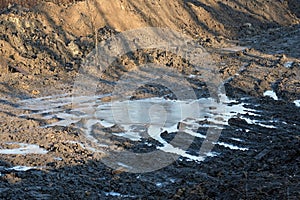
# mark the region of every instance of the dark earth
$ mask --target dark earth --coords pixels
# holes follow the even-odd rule
[[[0,154],[0,199],[7,199],[300,199],[300,107],[295,104],[294,100],[300,100],[300,0],[277,1],[247,0],[227,1],[198,1],[176,0],[172,3],[164,1],[147,1],[139,0],[135,2],[128,0],[114,3],[103,1],[100,6],[101,14],[96,16],[104,20],[92,23],[93,15],[88,15],[86,11],[98,12],[81,1],[52,1],[33,3],[29,1],[21,5],[1,3],[0,22],[0,150],[18,148],[18,143],[35,144],[49,152],[46,154]],[[204,161],[197,162],[181,157],[162,169],[146,173],[131,173],[122,168],[114,169],[108,167],[101,161],[105,155],[101,152],[94,152],[77,143],[72,143],[68,141],[79,141],[83,144],[90,143],[79,126],[66,126],[42,127],[62,119],[58,118],[45,119],[42,114],[32,117],[26,115],[37,111],[22,108],[21,101],[39,97],[59,95],[72,92],[83,63],[95,46],[96,37],[99,44],[123,31],[150,26],[167,27],[188,35],[199,45],[203,46],[211,56],[224,85],[226,94],[230,98],[259,114],[255,116],[248,113],[237,115],[228,120],[228,125],[224,126],[219,141],[229,142],[230,138],[238,138],[235,144],[247,147],[246,151],[236,150],[215,144],[213,151],[219,154],[214,157],[206,157]],[[122,75],[134,70],[140,65],[150,63],[159,64],[178,71],[187,78],[198,98],[205,98],[211,96],[205,81],[197,76],[200,72],[187,60],[166,50],[154,49],[140,49],[121,56],[101,75],[93,74],[99,82],[97,86],[97,94],[109,94],[114,90],[114,86]],[[110,147],[135,152],[149,152],[161,145],[151,138],[146,139],[150,146],[121,137],[114,136]],[[171,91],[159,85],[152,84],[141,87],[129,98],[133,100],[154,97],[177,98]],[[187,150],[196,155],[204,140],[196,137]],[[167,141],[171,141],[176,133],[165,132],[160,135]],[[118,127],[107,128],[97,127],[101,132],[108,133],[118,131]],[[265,125],[248,123],[243,117],[263,121]],[[278,100],[264,95],[265,91],[275,91]],[[25,171],[17,170],[14,166],[36,167]],[[77,15],[89,17],[91,22],[77,20]],[[198,128],[197,133],[206,134],[207,128]],[[114,96],[109,96],[101,101],[114,101]],[[61,107],[67,110],[69,106]]]

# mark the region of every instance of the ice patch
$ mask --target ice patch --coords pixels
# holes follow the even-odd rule
[[[7,168],[7,170],[21,171],[23,172],[33,169],[38,169],[38,167],[34,167],[22,166],[13,166],[15,167]]]
[[[271,129],[276,129],[277,127],[272,125],[268,125],[260,123],[255,123],[258,125],[262,127],[268,128]]]
[[[289,68],[291,68],[294,62],[293,61],[289,61],[285,63],[284,62],[284,67]]]
[[[278,98],[275,92],[271,90],[267,90],[269,91],[265,91],[263,95],[266,96],[273,98],[274,100],[278,100]]]
[[[238,138],[231,138],[231,140],[238,141],[239,142],[243,142],[243,140]]]
[[[138,132],[129,132],[129,131],[125,133],[112,133],[113,135],[123,137],[131,140],[132,141],[140,141],[142,138]]]
[[[294,103],[297,107],[300,107],[300,100],[295,100]]]
[[[46,154],[49,152],[42,148],[41,148],[37,145],[33,144],[17,143],[5,143],[8,145],[16,145],[20,146],[19,148],[7,149],[0,149],[0,154],[14,155],[14,154],[18,155],[35,154]]]
[[[105,192],[105,195],[108,196],[116,197],[127,198],[134,198],[137,196],[126,195],[116,192],[112,191],[110,192]]]
[[[186,129],[188,130],[184,130],[184,132],[192,136],[204,139],[206,138],[206,136],[202,134],[195,132],[197,131],[190,130]]]
[[[155,184],[157,187],[162,187],[163,185],[164,184],[159,182]]]
[[[161,133],[165,132],[170,133],[177,132],[178,131],[178,127],[177,126],[179,125],[176,124],[170,127],[165,127],[161,128],[161,132],[160,130]]]
[[[236,46],[238,45],[235,46],[227,47],[220,49],[224,51],[233,52],[243,51],[248,48],[244,46]]]
[[[271,120],[267,121],[255,120],[243,117],[240,118],[246,120],[247,123],[250,124],[257,125],[263,127],[272,129],[276,129],[277,127],[273,125],[271,125],[263,124],[267,122],[268,123],[272,123],[275,121]],[[246,130],[244,131],[248,132],[251,130]]]
[[[63,161],[63,158],[59,157],[54,157],[54,160],[61,161]]]
[[[187,77],[193,79],[199,79],[203,77],[199,75],[195,75],[191,74]]]
[[[24,172],[34,169],[41,169],[44,167],[37,167],[21,166],[13,166],[15,167],[11,167],[9,168],[3,167],[2,169],[6,171],[17,171]],[[0,175],[1,177],[1,172]]]
[[[104,120],[102,120],[99,122],[103,127],[108,128],[110,128],[114,126],[115,124],[114,123],[110,123]]]
[[[244,148],[233,145],[227,143],[221,142],[217,142],[219,143],[215,143],[221,146],[223,146],[230,149],[234,150],[238,150],[245,151],[250,150],[248,148]]]
[[[132,167],[123,163],[119,162],[117,164],[121,167],[123,167],[127,169],[132,169]]]
[[[181,149],[174,147],[171,145],[167,143],[162,147],[159,147],[157,148],[165,152],[170,153],[176,154],[188,159],[195,161],[202,161],[206,158],[202,156],[196,156],[189,154],[185,151]]]

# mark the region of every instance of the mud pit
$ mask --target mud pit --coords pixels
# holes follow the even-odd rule
[[[300,34],[298,1],[227,1],[222,3],[217,1],[175,1],[171,3],[159,1],[129,1],[103,2],[89,9],[84,2],[57,5],[49,2],[26,8],[16,5],[1,10],[0,34],[0,96],[1,114],[0,139],[0,198],[5,199],[191,199],[259,199],[271,198],[298,199],[300,186],[299,154],[300,105]],[[93,26],[97,27],[98,42],[100,46],[109,38],[125,31],[152,26],[167,27],[193,39],[193,43],[204,47],[213,62],[213,79],[208,79],[204,72],[195,66],[191,60],[172,52],[172,48],[163,49],[155,48],[139,49],[124,54],[114,60],[104,72],[87,70],[91,78],[81,80],[83,66],[88,62],[95,44]],[[225,91],[217,90],[219,96],[215,96],[208,82],[223,84]],[[85,19],[95,12],[99,12],[95,25]],[[141,83],[142,77],[154,81],[134,87],[124,83]],[[212,144],[210,148],[203,149],[203,144]],[[150,72],[146,65],[156,67]],[[169,81],[174,85],[162,85]]]

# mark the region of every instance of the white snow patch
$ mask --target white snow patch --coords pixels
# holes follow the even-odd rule
[[[238,150],[245,151],[250,150],[248,148],[244,148],[240,147],[230,144],[222,142],[217,142],[218,145],[226,147],[233,150]]]
[[[262,124],[265,123],[273,123],[273,121],[272,120],[268,121],[264,121],[251,119],[243,117],[240,118],[246,120],[247,123],[250,124],[258,125],[259,126],[272,129],[276,129],[277,127],[273,125]],[[246,131],[245,129],[246,133],[250,132],[251,131],[247,129]]]
[[[162,187],[163,185],[164,184],[159,182],[157,183],[156,184],[157,187]]]
[[[38,169],[38,167],[34,167],[22,166],[13,166],[15,167],[7,168],[8,170],[23,171],[23,172],[33,169]]]
[[[277,127],[272,125],[268,125],[260,123],[257,123],[257,125],[267,128],[274,129],[278,128]]]
[[[173,146],[167,143],[162,147],[157,147],[157,149],[164,151],[164,152],[176,154],[188,159],[195,161],[204,161],[205,157],[201,156],[195,156],[187,153],[186,151]]]
[[[126,195],[116,192],[112,191],[110,192],[105,192],[105,195],[108,196],[116,197],[129,198],[134,198],[137,196]]]
[[[140,141],[142,138],[138,132],[134,132],[126,131],[128,132],[118,133],[112,133],[113,135],[126,138],[131,140],[132,141]]]
[[[238,142],[243,142],[244,140],[237,138],[232,138],[230,139]]]
[[[269,91],[265,91],[263,95],[266,96],[273,98],[274,100],[278,100],[278,98],[275,92],[271,90],[267,90]]]
[[[41,148],[37,145],[33,144],[17,143],[5,143],[8,145],[16,145],[20,146],[19,148],[7,149],[0,149],[0,154],[4,154],[11,155],[15,154],[18,155],[35,154],[47,154],[48,152],[48,151],[42,148]]]
[[[192,74],[188,76],[188,78],[195,79],[201,78],[202,77],[198,75],[194,75]]]
[[[294,103],[297,107],[300,107],[300,100],[295,100]]]
[[[114,126],[115,124],[114,123],[110,123],[104,120],[102,120],[99,122],[103,127],[108,128],[110,128]]]
[[[284,62],[284,67],[289,68],[291,68],[294,62],[293,61],[289,61],[285,63]]]

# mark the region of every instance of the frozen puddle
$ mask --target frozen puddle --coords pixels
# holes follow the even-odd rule
[[[13,146],[18,146],[18,148],[12,148],[0,149],[0,154],[6,154],[11,155],[16,154],[20,155],[33,154],[46,154],[49,152],[44,149],[40,148],[39,146],[34,144],[17,143],[13,142],[15,143],[5,143],[6,146],[11,147],[9,146],[15,147]]]
[[[266,122],[246,118],[245,116],[259,116],[259,112],[245,107],[245,103],[239,103],[229,100],[226,96],[222,96],[221,101],[218,102],[211,98],[203,98],[196,100],[183,101],[179,100],[168,100],[161,98],[153,98],[138,100],[130,100],[106,102],[101,101],[101,98],[108,95],[71,97],[70,95],[63,95],[59,96],[51,96],[34,99],[28,99],[20,102],[20,108],[32,112],[21,116],[46,119],[58,119],[56,123],[49,124],[45,127],[74,125],[83,130],[89,140],[100,147],[106,146],[108,144],[101,144],[93,135],[93,128],[96,124],[106,128],[120,127],[123,132],[116,132],[112,131],[112,135],[129,139],[133,141],[142,141],[143,138],[151,138],[159,142],[162,146],[156,148],[163,151],[176,154],[190,160],[198,161],[202,161],[204,157],[193,155],[182,149],[173,146],[160,136],[163,133],[170,133],[183,132],[197,138],[205,139],[207,135],[196,132],[199,128],[203,128],[222,131],[223,127],[228,125],[228,119],[239,116],[244,119],[250,124],[254,124],[271,128],[276,128],[275,126],[265,125]],[[235,145],[219,141],[214,144],[234,150],[247,151],[247,147]],[[27,152],[24,148],[18,153],[31,152],[33,148],[36,152],[46,153],[44,151],[35,147],[30,149],[27,145]],[[243,141],[236,138],[232,138],[235,144]],[[205,156],[214,156],[217,154],[212,152]],[[14,151],[5,151],[8,153]],[[150,143],[146,145],[152,146]]]

